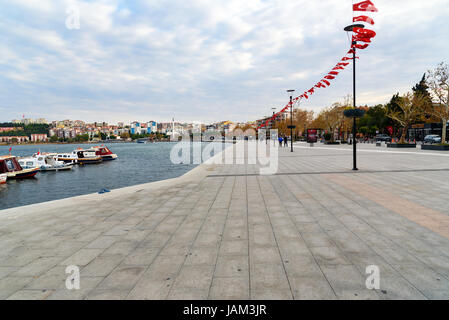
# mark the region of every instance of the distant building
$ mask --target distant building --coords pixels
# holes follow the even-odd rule
[[[47,134],[31,134],[31,141],[34,142],[43,142],[47,141]]]
[[[133,134],[140,134],[141,126],[140,122],[139,122],[136,121],[131,123],[131,128],[130,133]]]
[[[0,127],[0,132],[4,132],[15,131],[22,130],[22,128],[20,127]]]
[[[28,142],[29,140],[30,139],[26,136],[0,136],[0,141],[2,142],[6,142],[10,143],[14,139],[18,142]]]
[[[48,123],[46,119],[42,118],[39,118],[35,120],[35,123],[38,124],[46,124]]]
[[[23,123],[26,125],[32,124],[36,122],[32,119],[26,118],[28,119],[23,119],[22,122]]]
[[[157,123],[154,121],[149,121],[147,124],[147,133],[156,133],[158,130]]]

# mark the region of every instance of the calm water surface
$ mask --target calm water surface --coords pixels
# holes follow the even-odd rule
[[[53,200],[97,192],[104,188],[113,189],[162,180],[178,177],[192,169],[197,165],[191,164],[173,165],[170,160],[170,153],[173,143],[152,143],[148,144],[126,143],[114,143],[105,145],[118,155],[117,160],[82,166],[74,166],[73,170],[64,172],[39,172],[35,178],[20,180],[8,180],[7,184],[0,186],[0,209],[3,209]],[[84,144],[80,145],[73,144],[69,145],[39,145],[13,146],[12,152],[13,156],[29,156],[38,151],[45,152],[70,152],[79,147],[88,148],[92,145]],[[9,146],[0,146],[0,155],[8,154]]]

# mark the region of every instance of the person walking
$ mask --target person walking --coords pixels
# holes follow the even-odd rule
[[[284,143],[284,147],[288,147],[288,137],[286,136],[285,135],[283,139]]]
[[[278,138],[279,143],[279,147],[282,147],[282,143],[283,139],[280,135]]]

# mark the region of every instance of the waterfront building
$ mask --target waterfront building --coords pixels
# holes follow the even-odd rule
[[[0,136],[0,141],[3,142],[9,142],[7,143],[15,142],[19,142],[19,143],[23,142],[27,142],[29,141],[29,137],[27,136]]]
[[[34,142],[43,142],[47,141],[47,134],[31,134],[31,141]]]
[[[141,129],[141,125],[140,122],[135,121],[131,123],[131,128],[130,133],[133,134],[140,134]]]

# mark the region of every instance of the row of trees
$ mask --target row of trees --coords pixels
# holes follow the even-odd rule
[[[29,136],[32,134],[48,134],[49,132],[49,125],[47,124],[30,124],[26,125],[22,124],[4,123],[0,123],[0,127],[16,128],[12,131],[0,132],[0,136]]]
[[[357,125],[360,133],[372,137],[378,133],[386,133],[386,127],[398,127],[400,131],[400,144],[405,142],[408,130],[414,123],[429,123],[442,122],[442,141],[446,142],[447,123],[449,119],[449,65],[441,63],[433,70],[429,70],[412,89],[412,91],[403,95],[395,94],[387,104],[370,107],[363,107],[366,111],[365,116],[358,120]],[[293,114],[293,123],[296,127],[295,136],[302,136],[307,128],[321,129],[326,130],[330,133],[337,133],[341,139],[346,140],[352,129],[352,119],[344,118],[343,111],[348,108],[352,108],[352,98],[349,94],[342,102],[338,102],[329,107],[324,109],[315,117],[313,112],[299,109]],[[280,135],[290,135],[290,119],[275,122],[273,127],[278,129]],[[334,134],[330,134],[330,140],[334,140]]]

